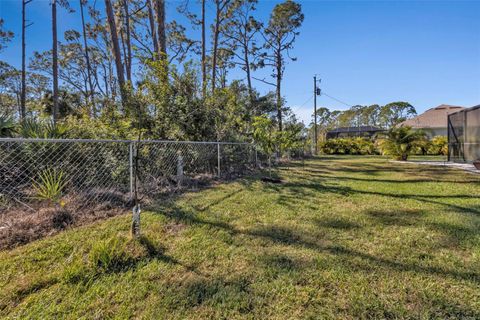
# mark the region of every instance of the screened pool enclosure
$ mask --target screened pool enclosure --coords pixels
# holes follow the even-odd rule
[[[449,144],[448,153],[449,161],[458,162],[471,162],[480,158],[480,105],[454,113],[450,114],[448,117],[448,146]]]

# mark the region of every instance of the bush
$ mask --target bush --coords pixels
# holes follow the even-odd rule
[[[6,115],[4,115],[0,114],[0,137],[13,137],[13,136],[16,131],[16,127],[15,122],[13,118]]]
[[[429,148],[427,150],[427,154],[432,155],[447,155],[448,153],[448,138],[445,136],[435,136],[430,142]]]
[[[406,126],[402,126],[398,127],[394,127],[389,130],[385,133],[383,138],[377,141],[383,155],[388,155],[392,156],[396,160],[407,161],[409,155],[415,153],[415,151],[421,149],[421,147],[426,140],[424,131],[418,130],[414,130],[410,127]]]
[[[323,154],[338,154],[361,155],[369,155],[376,154],[377,151],[374,145],[373,141],[365,138],[358,137],[356,138],[343,138],[331,139],[321,143],[320,142],[319,149]]]

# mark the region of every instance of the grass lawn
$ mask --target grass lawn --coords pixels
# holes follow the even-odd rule
[[[130,216],[126,215],[72,230],[8,251],[0,252],[0,318],[118,318],[175,319],[236,318],[264,319],[327,318],[356,319],[363,318],[480,319],[480,176],[447,168],[391,163],[379,157],[344,157],[318,158],[279,169],[278,174],[284,178],[284,184],[267,184],[253,177],[182,195],[175,199],[159,201],[156,210],[142,213],[142,240],[133,242],[129,237]]]

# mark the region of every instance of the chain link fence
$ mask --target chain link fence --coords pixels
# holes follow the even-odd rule
[[[195,186],[216,178],[230,178],[241,175],[255,168],[258,154],[254,145],[242,143],[146,141],[137,142],[133,141],[30,139],[0,139],[0,213],[19,207],[35,209],[42,203],[54,200],[55,195],[44,195],[42,200],[38,198],[39,189],[48,185],[57,183],[62,195],[62,205],[67,204],[70,208],[81,209],[85,207],[99,206],[103,208],[126,207],[131,200],[136,177],[138,194],[145,202],[159,194],[172,192],[181,188]]]

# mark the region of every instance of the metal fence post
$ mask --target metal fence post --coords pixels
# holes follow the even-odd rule
[[[217,143],[217,168],[218,172],[217,174],[220,179],[221,176],[221,158],[220,149],[220,145],[221,144]]]
[[[130,142],[129,145],[129,174],[130,190],[130,194],[131,198],[133,198],[133,194],[134,190],[133,191],[134,186],[133,171],[133,142]]]
[[[180,188],[182,184],[184,173],[183,166],[184,166],[183,162],[183,158],[182,155],[179,154],[177,160],[177,187]]]
[[[258,168],[258,151],[256,147],[257,146],[254,146],[255,150],[255,167]]]

